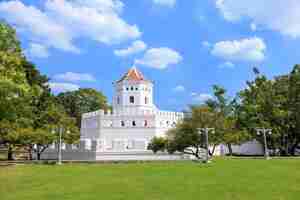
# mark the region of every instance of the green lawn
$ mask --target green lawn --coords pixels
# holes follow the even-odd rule
[[[238,159],[226,160],[220,159],[208,165],[199,164],[191,162],[183,162],[128,164],[66,164],[62,166],[40,165],[26,165],[0,168],[0,200],[7,200],[112,200],[192,200],[196,199],[211,200],[276,200],[300,200],[300,159],[280,160],[272,160],[268,161],[262,160]]]

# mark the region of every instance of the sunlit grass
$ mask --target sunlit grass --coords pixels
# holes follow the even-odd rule
[[[300,159],[272,160],[267,161],[260,159],[233,159],[227,160],[219,159],[212,163],[207,165],[190,162],[142,163],[116,164],[66,164],[62,166],[50,165],[28,165],[0,168],[0,199],[7,200],[84,200],[128,200],[175,200],[179,199],[186,200],[200,199],[207,200],[214,200],[218,199],[231,200],[241,199],[250,200],[298,200],[300,197]]]

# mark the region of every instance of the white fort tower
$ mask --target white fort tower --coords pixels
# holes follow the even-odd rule
[[[150,81],[145,79],[141,72],[135,67],[132,67],[122,78],[114,83],[115,93],[113,99],[113,110],[105,113],[104,110],[84,114],[82,117],[81,139],[100,140],[102,145],[102,151],[124,152],[129,151],[146,151],[147,145],[154,136],[164,136],[167,130],[175,126],[178,121],[182,120],[184,116],[183,113],[162,111],[158,110],[154,104],[153,99],[153,83]]]

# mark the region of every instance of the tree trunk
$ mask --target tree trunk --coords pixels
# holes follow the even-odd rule
[[[295,156],[296,151],[296,147],[297,148],[299,143],[298,142],[296,143],[291,147],[290,154],[293,156]]]
[[[227,145],[229,153],[229,156],[232,156],[233,155],[232,146],[229,142]]]
[[[30,148],[28,151],[29,156],[29,160],[32,160],[32,150]]]
[[[32,147],[30,147],[28,148],[29,160],[32,160],[33,158],[32,152],[33,153]]]
[[[12,147],[10,146],[8,147],[7,158],[9,160],[14,160],[13,151]]]
[[[213,156],[215,151],[216,145],[214,143],[212,151],[209,150],[209,155],[212,156]]]
[[[40,160],[41,158],[41,152],[37,152],[37,160]]]

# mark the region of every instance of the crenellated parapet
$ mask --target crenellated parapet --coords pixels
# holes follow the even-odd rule
[[[119,109],[115,111],[108,110],[105,112],[104,110],[100,110],[93,112],[86,113],[82,115],[82,119],[94,117],[110,117],[129,116],[155,116],[162,117],[179,118],[183,119],[184,117],[184,113],[180,112],[161,111],[159,110],[143,110],[135,109],[137,110],[131,109],[125,110],[127,109],[121,110]]]

